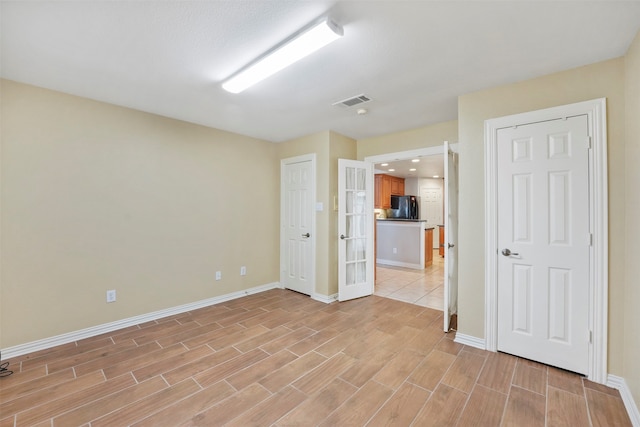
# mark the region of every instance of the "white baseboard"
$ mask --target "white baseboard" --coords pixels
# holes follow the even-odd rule
[[[640,412],[626,383],[624,378],[612,375],[608,375],[606,385],[610,387],[615,388],[619,391],[630,419],[634,427],[640,427]],[[484,350],[486,349],[485,340],[483,339],[458,333],[456,334],[455,342],[477,348]]]
[[[619,391],[630,419],[634,427],[640,427],[640,412],[626,383],[624,378],[612,375],[608,375],[607,380],[607,386],[617,389]],[[486,349],[485,340],[483,339],[458,333],[457,332],[454,341],[455,342],[484,350]]]
[[[190,311],[246,296],[274,289],[280,288],[280,282],[271,283],[247,289],[178,306],[112,322],[72,332],[19,345],[2,349],[2,354],[3,360],[42,350],[67,343],[76,341],[131,326]]]
[[[632,424],[635,427],[640,427],[640,412],[636,404],[624,378],[612,375],[608,375],[607,380],[607,386],[615,388],[619,391]]]
[[[424,265],[421,266],[418,262],[418,264],[414,263],[409,263],[396,261],[383,259],[376,259],[376,264],[393,266],[397,267],[401,267],[415,269],[424,269]]]
[[[330,295],[326,295],[315,293],[314,292],[311,296],[312,299],[321,302],[328,304],[337,301],[338,297],[337,293]]]
[[[486,350],[486,346],[485,339],[471,336],[463,334],[457,332],[454,341],[461,344],[484,350]]]

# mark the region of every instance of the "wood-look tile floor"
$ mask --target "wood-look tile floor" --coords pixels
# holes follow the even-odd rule
[[[442,312],[378,296],[327,305],[291,291],[273,290],[11,359],[10,368],[17,372],[0,380],[0,427],[19,426],[316,426],[406,425],[421,426],[578,426],[631,425],[618,391],[585,380],[577,375],[501,353],[490,353],[453,342],[453,335],[441,332]]]

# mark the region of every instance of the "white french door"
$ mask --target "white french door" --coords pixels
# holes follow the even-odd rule
[[[589,208],[589,149],[588,118],[586,114],[577,116],[499,129],[497,133],[497,220],[498,326],[497,349],[509,353],[583,374],[588,372],[590,335],[589,330],[590,248],[591,242]]]
[[[445,272],[444,281],[444,305],[443,310],[444,324],[443,326],[446,333],[450,330],[450,326],[451,316],[457,313],[458,288],[457,235],[458,237],[458,169],[457,154],[453,152],[448,142],[444,141],[444,166],[445,180],[444,178],[445,190],[444,222],[445,228],[444,233],[444,268]]]
[[[283,287],[308,295],[312,295],[315,289],[315,224],[314,220],[315,188],[315,155],[309,155],[282,160],[281,165],[281,280]]]
[[[338,159],[338,254],[339,258],[338,267],[339,280],[338,287],[338,298],[340,302],[373,294],[375,265],[373,240],[374,236],[373,172],[371,163],[344,159]]]

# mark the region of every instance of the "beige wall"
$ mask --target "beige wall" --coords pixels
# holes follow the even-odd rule
[[[324,131],[278,144],[278,158],[283,159],[311,153],[316,153],[316,202],[323,202],[323,210],[316,213],[316,277],[315,292],[326,297],[338,292],[337,254],[337,212],[333,211],[333,197],[337,195],[337,182],[338,158],[356,159],[356,141],[333,132]]]
[[[332,295],[338,292],[338,212],[333,210],[333,199],[338,196],[338,159],[362,159],[367,156],[410,150],[440,145],[444,141],[458,141],[458,121],[451,121],[408,131],[360,140],[355,140],[331,131],[320,132],[278,144],[278,158],[283,159],[312,153],[316,153],[317,184],[316,201],[323,203],[324,210],[316,213],[316,293],[326,296]]]
[[[610,261],[609,288],[609,373],[622,375],[624,339],[624,312],[625,248],[625,150],[624,137],[625,129],[624,58],[619,58],[518,83],[460,96],[458,113],[459,125],[460,170],[459,271],[459,309],[458,330],[462,333],[477,337],[484,337],[484,304],[484,274],[484,139],[483,126],[486,119],[598,98],[607,97],[609,184],[609,256]],[[474,212],[464,216],[463,212]]]
[[[3,80],[1,106],[1,217],[0,349],[113,321],[278,281],[279,249],[279,165],[275,144],[77,97]],[[118,301],[106,305],[105,291],[116,288]],[[215,270],[222,270],[224,280],[214,281]],[[248,276],[239,277],[240,265],[247,266]]]
[[[634,397],[635,402],[640,406],[640,343],[640,265],[640,200],[640,31],[632,44],[625,58],[626,122],[626,148],[625,152],[626,168],[626,191],[625,195],[626,207],[626,220],[625,224],[626,240],[625,288],[624,325],[624,340],[625,344],[624,359],[624,371],[623,375]]]
[[[370,138],[362,139],[357,141],[357,157],[360,161],[369,156],[399,152],[442,145],[445,140],[453,143],[458,141],[458,120],[439,123],[416,129]]]

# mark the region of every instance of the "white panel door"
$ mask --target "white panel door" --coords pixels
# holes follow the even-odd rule
[[[426,221],[426,227],[436,227],[443,224],[443,192],[441,188],[420,187],[420,213],[421,219]]]
[[[339,250],[338,269],[339,277],[338,296],[339,302],[373,294],[375,265],[374,252],[374,230],[373,175],[371,163],[344,159],[338,159],[338,167],[338,246]]]
[[[498,270],[498,350],[583,374],[587,374],[589,347],[589,250],[590,242],[588,176],[589,147],[587,115],[530,124],[498,130],[497,144],[498,166]]]
[[[283,262],[281,278],[284,287],[310,296],[314,290],[315,283],[314,254],[313,246],[315,242],[313,227],[314,202],[313,191],[315,180],[313,173],[313,165],[311,160],[282,164],[282,178],[283,182],[282,195],[283,199],[282,226]]]
[[[444,167],[445,177],[445,204],[444,208],[445,212],[444,217],[445,228],[444,243],[444,268],[445,272],[444,283],[444,305],[443,309],[444,313],[444,331],[448,332],[450,329],[451,316],[457,313],[458,279],[457,247],[458,221],[458,181],[457,154],[452,151],[448,143],[444,142],[445,163]]]

